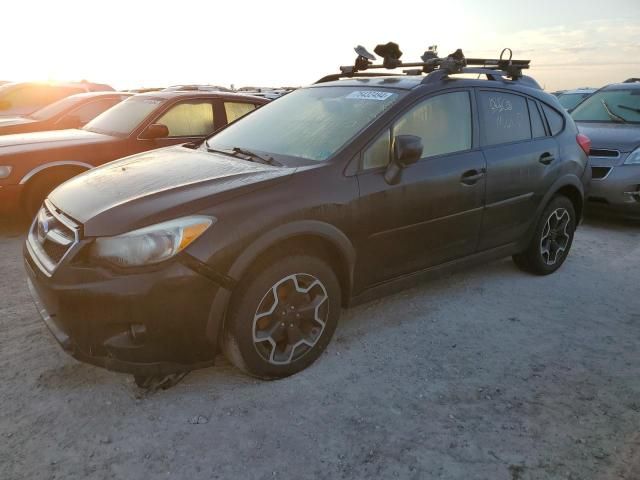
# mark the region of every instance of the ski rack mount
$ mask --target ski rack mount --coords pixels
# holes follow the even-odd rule
[[[381,64],[375,64],[376,57],[360,45],[355,48],[357,56],[353,65],[340,67],[340,73],[328,75],[315,82],[320,83],[346,78],[365,76],[390,76],[395,74],[389,73],[372,72],[364,75],[360,72],[372,69],[384,69],[391,70],[404,67],[403,73],[407,75],[416,75],[427,74],[426,81],[434,71],[439,79],[452,74],[469,73],[485,74],[490,79],[496,79],[495,76],[507,77],[514,81],[523,78],[522,70],[530,68],[530,60],[518,60],[512,59],[512,50],[508,48],[503,49],[498,59],[474,58],[466,58],[460,48],[444,58],[438,57],[437,46],[430,46],[421,57],[421,62],[402,63],[401,57],[403,53],[395,42],[390,42],[386,44],[380,44],[375,47],[374,52],[383,59]],[[508,52],[508,58],[504,58],[505,52]],[[478,68],[466,68],[473,65]]]

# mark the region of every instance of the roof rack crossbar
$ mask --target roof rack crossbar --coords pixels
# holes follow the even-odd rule
[[[361,72],[373,69],[381,69],[392,70],[398,68],[404,68],[403,73],[410,75],[439,73],[438,78],[451,74],[462,73],[466,66],[476,66],[486,70],[495,70],[499,76],[506,76],[514,80],[522,77],[522,70],[530,68],[530,60],[522,60],[512,59],[512,51],[508,48],[504,48],[498,59],[480,58],[465,58],[461,48],[444,58],[437,57],[437,46],[430,47],[421,58],[423,62],[409,62],[405,63],[400,60],[402,54],[397,44],[390,42],[384,45],[378,45],[374,51],[383,58],[383,63],[373,63],[376,57],[361,46],[356,47],[357,58],[353,65],[340,67],[340,73],[326,76],[315,82],[320,83],[335,80],[346,77],[350,78],[356,76],[382,76],[390,74],[377,73],[361,74]],[[508,51],[508,58],[504,58],[505,51]]]

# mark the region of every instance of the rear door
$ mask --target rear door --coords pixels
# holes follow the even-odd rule
[[[477,138],[470,91],[458,90],[434,95],[418,102],[373,140],[363,151],[361,171],[358,177],[360,192],[358,215],[362,235],[356,277],[362,281],[361,288],[470,254],[476,249],[481,224],[485,183],[485,160],[473,138]],[[384,178],[384,173],[389,160],[393,138],[398,135],[416,135],[422,138],[424,147],[422,159],[403,170],[398,185],[389,185]]]
[[[508,91],[478,89],[477,96],[482,150],[487,163],[486,204],[479,246],[480,251],[506,245],[520,240],[535,219],[535,213],[548,187],[556,166],[559,153],[556,141],[550,137],[536,100]]]

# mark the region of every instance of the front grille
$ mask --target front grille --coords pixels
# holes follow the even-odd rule
[[[44,252],[46,253],[50,260],[56,263],[60,262],[68,250],[68,246],[61,245],[51,241],[45,239],[44,243],[42,244]]]
[[[597,149],[591,148],[589,154],[590,156],[599,157],[615,158],[620,156],[620,152],[618,150],[608,149]]]
[[[78,226],[50,203],[47,200],[37,215],[29,233],[28,242],[35,258],[47,273],[52,273],[55,269],[65,257],[68,252],[77,244],[79,236],[78,231]]]
[[[609,173],[611,169],[611,167],[600,167],[592,166],[592,179],[596,180],[605,178]]]

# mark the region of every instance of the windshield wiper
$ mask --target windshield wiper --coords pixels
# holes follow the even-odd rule
[[[282,164],[278,162],[272,157],[268,155],[260,155],[247,149],[240,147],[233,147],[232,150],[234,153],[243,155],[250,158],[254,161],[257,160],[263,163],[275,166],[282,166]]]
[[[250,161],[267,164],[275,166],[282,166],[281,163],[276,161],[273,157],[266,155],[259,155],[247,149],[239,147],[234,147],[230,150],[226,149],[217,149],[209,147],[208,143],[205,142],[206,147],[207,151],[214,153],[221,153],[229,156],[241,158],[238,156],[241,155],[243,159]]]
[[[612,112],[609,106],[606,102],[605,100],[601,100],[601,102],[605,110],[605,111],[611,119],[617,121],[621,123],[627,123],[627,120],[619,115],[616,114]]]
[[[628,110],[638,113],[640,113],[640,108],[637,108],[625,105],[617,105],[617,107]]]

